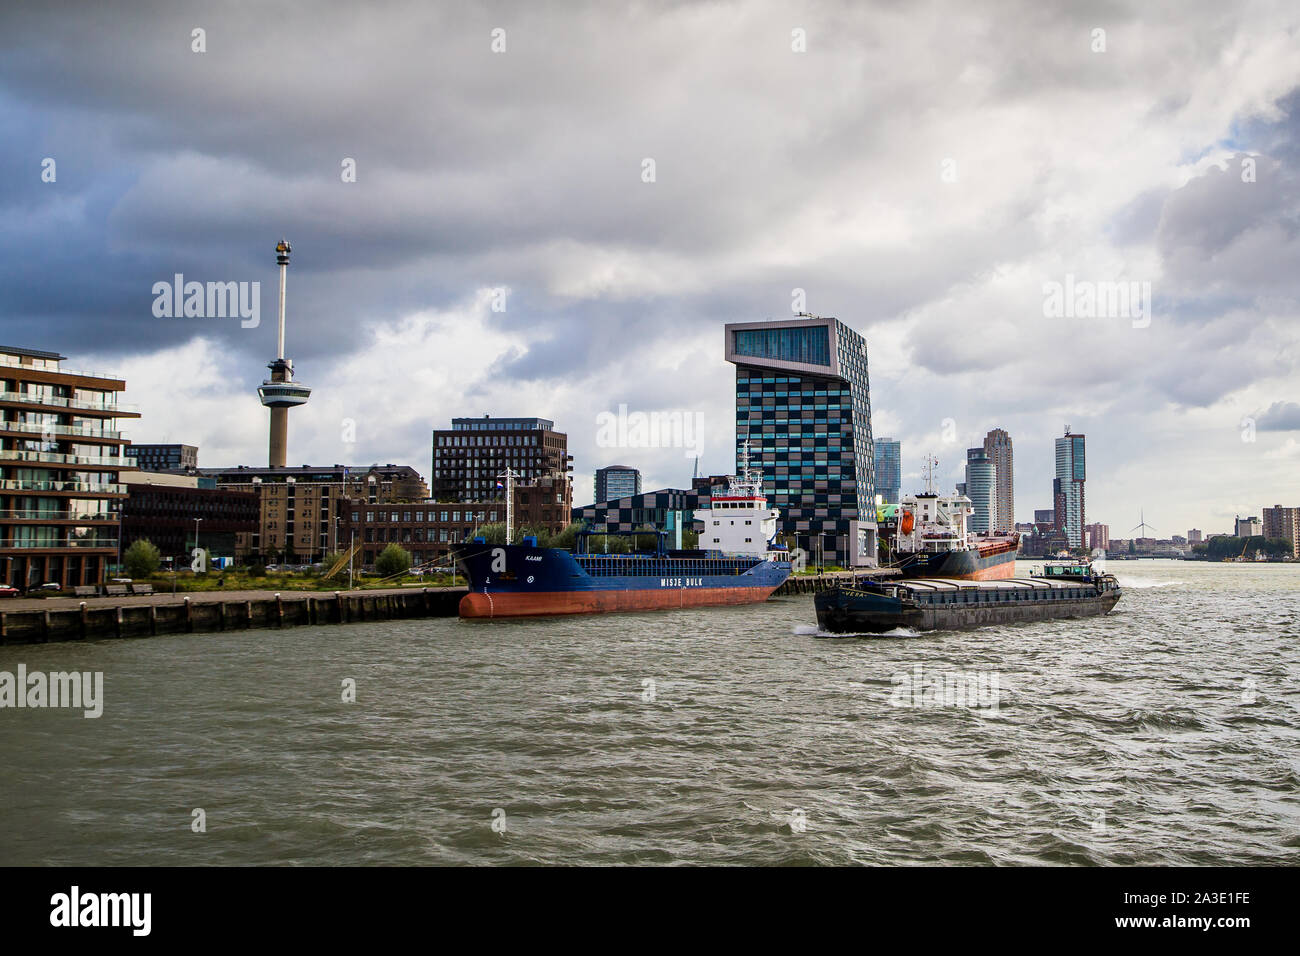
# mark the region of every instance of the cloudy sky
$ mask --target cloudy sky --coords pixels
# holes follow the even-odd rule
[[[543,415],[569,434],[578,504],[591,499],[591,471],[613,461],[642,467],[647,487],[685,484],[694,463],[682,449],[601,448],[597,420],[602,410],[679,411],[704,416],[703,472],[731,471],[734,373],[723,357],[723,323],[789,315],[796,288],[812,313],[837,316],[867,336],[876,433],[903,440],[905,490],[916,490],[925,453],[937,455],[946,486],[959,480],[965,448],[999,425],[1015,439],[1017,518],[1049,506],[1054,440],[1067,426],[1088,436],[1088,515],[1121,536],[1144,513],[1161,534],[1229,530],[1233,515],[1300,501],[1300,12],[1295,2],[1030,3],[484,3],[470,10],[448,3],[161,3],[7,4],[0,16],[0,322],[5,343],[61,351],[73,367],[121,373],[144,417],[129,427],[131,440],[197,443],[202,466],[265,462],[267,417],[254,392],[275,352],[275,240],[290,238],[288,353],[314,397],[290,417],[290,464],[396,462],[430,473],[430,431],[457,415]],[[181,272],[187,281],[261,282],[261,325],[220,317],[156,317],[153,286]],[[1149,288],[1149,315],[1052,315],[1044,288]]]

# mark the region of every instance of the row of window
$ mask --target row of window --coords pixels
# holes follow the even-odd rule
[[[462,511],[458,510],[448,511],[428,511],[418,510],[413,512],[409,511],[365,511],[365,519],[366,523],[383,522],[412,522],[421,523],[426,521],[426,513],[428,522],[460,522]],[[478,511],[465,510],[464,521],[496,522],[499,514],[498,510]],[[351,521],[359,524],[361,511],[352,511]]]
[[[437,447],[480,447],[484,446],[495,447],[536,447],[538,443],[536,433],[527,435],[504,435],[500,436],[468,435],[438,436]]]

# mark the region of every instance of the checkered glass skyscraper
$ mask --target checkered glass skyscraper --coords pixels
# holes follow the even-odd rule
[[[744,441],[749,440],[752,464],[762,469],[768,501],[782,513],[781,530],[792,545],[845,567],[875,565],[877,554],[877,528],[874,505],[875,482],[866,339],[834,317],[726,324],[726,359],[736,365],[736,441],[738,462]]]

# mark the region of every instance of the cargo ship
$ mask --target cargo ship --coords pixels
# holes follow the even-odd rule
[[[904,497],[898,509],[898,529],[893,541],[892,564],[904,578],[937,578],[978,581],[1012,578],[1020,540],[1018,533],[975,533],[968,530],[968,521],[974,510],[971,500],[964,495],[941,496],[933,491],[933,459],[927,459],[927,491]]]
[[[611,536],[655,537],[654,550],[638,553],[600,553],[591,551],[592,540],[607,536],[604,530],[579,531],[573,549],[538,547],[534,537],[525,537],[522,544],[492,545],[480,537],[452,548],[455,560],[469,581],[469,590],[458,606],[461,618],[492,618],[646,610],[754,603],[766,600],[789,576],[791,569],[789,550],[775,543],[780,512],[768,507],[759,472],[749,467],[747,450],[740,474],[730,479],[727,494],[710,498],[710,506],[694,511],[695,520],[704,522],[699,549],[668,548],[668,531],[607,533]],[[506,541],[513,538],[509,513]]]
[[[911,579],[888,583],[868,582],[834,588],[816,595],[814,600],[819,628],[831,633],[878,634],[904,628],[920,631],[973,628],[982,626],[1103,615],[1111,611],[1122,595],[1115,576],[1094,570],[1087,562],[1050,562],[1028,578],[1012,578],[995,582],[974,582],[950,579]]]

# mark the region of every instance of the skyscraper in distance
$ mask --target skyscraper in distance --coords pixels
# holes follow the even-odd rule
[[[875,461],[876,493],[881,496],[885,503],[898,504],[901,499],[901,444],[898,440],[882,437],[873,440]]]
[[[967,449],[965,493],[972,503],[973,511],[969,523],[970,530],[979,533],[987,533],[994,530],[993,523],[995,479],[993,463],[982,447]]]
[[[1015,523],[1014,506],[1014,464],[1012,439],[1004,429],[996,428],[988,432],[984,440],[984,451],[994,466],[994,505],[991,517],[991,530],[1010,532],[1014,530]]]
[[[1085,435],[1071,433],[1067,425],[1064,436],[1055,440],[1055,464],[1054,497],[1057,502],[1057,530],[1063,532],[1070,548],[1085,548],[1084,528],[1086,519],[1085,496],[1086,466]]]

